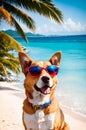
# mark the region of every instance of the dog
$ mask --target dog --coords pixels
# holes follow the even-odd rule
[[[56,87],[58,83],[57,75],[60,68],[60,63],[62,55],[61,52],[57,52],[47,61],[34,61],[23,52],[19,52],[19,59],[21,66],[23,74],[24,72],[25,77],[24,84],[26,96],[26,99],[24,100],[23,107],[23,115],[22,117],[25,130],[70,130],[70,129],[66,122],[65,122],[63,113],[56,98],[55,97],[55,93]]]

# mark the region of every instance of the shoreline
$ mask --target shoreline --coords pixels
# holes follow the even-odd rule
[[[24,130],[22,120],[22,109],[23,101],[25,98],[25,94],[24,89],[18,88],[16,85],[18,84],[14,83],[0,82],[0,105],[1,103],[0,112],[0,130],[22,130],[20,129]],[[71,129],[69,130],[86,130],[86,117],[82,117],[82,116],[75,113],[71,110],[70,109],[65,107],[61,105],[60,105],[62,109],[65,116],[66,121],[69,125]],[[18,120],[15,119],[19,118],[18,119]]]
[[[65,114],[70,115],[72,118],[80,120],[82,122],[86,123],[86,116],[79,113],[77,113],[71,109],[63,106],[64,105],[60,105]]]

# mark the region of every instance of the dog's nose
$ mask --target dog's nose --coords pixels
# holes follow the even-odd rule
[[[41,78],[44,83],[49,83],[49,77],[45,76],[44,76]]]

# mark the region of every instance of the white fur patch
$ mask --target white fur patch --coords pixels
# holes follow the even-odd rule
[[[43,66],[43,61],[38,62]]]
[[[34,90],[33,95],[33,99],[28,99],[31,104],[32,102],[33,106],[36,105],[40,105],[44,104],[50,100],[50,94],[44,95],[42,94],[38,91]]]
[[[49,115],[44,115],[44,112],[42,110],[38,110],[37,112],[36,110],[36,113],[32,115],[28,114],[24,112],[24,121],[27,128],[27,130],[31,130],[29,129],[36,130],[46,130],[53,129],[55,116],[55,113],[47,114]]]

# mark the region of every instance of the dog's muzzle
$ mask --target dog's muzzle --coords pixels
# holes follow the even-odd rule
[[[50,94],[50,91],[52,87],[52,82],[50,78],[46,76],[42,76],[38,81],[37,84],[34,85],[35,90],[42,92],[40,93],[47,95],[45,94]]]

